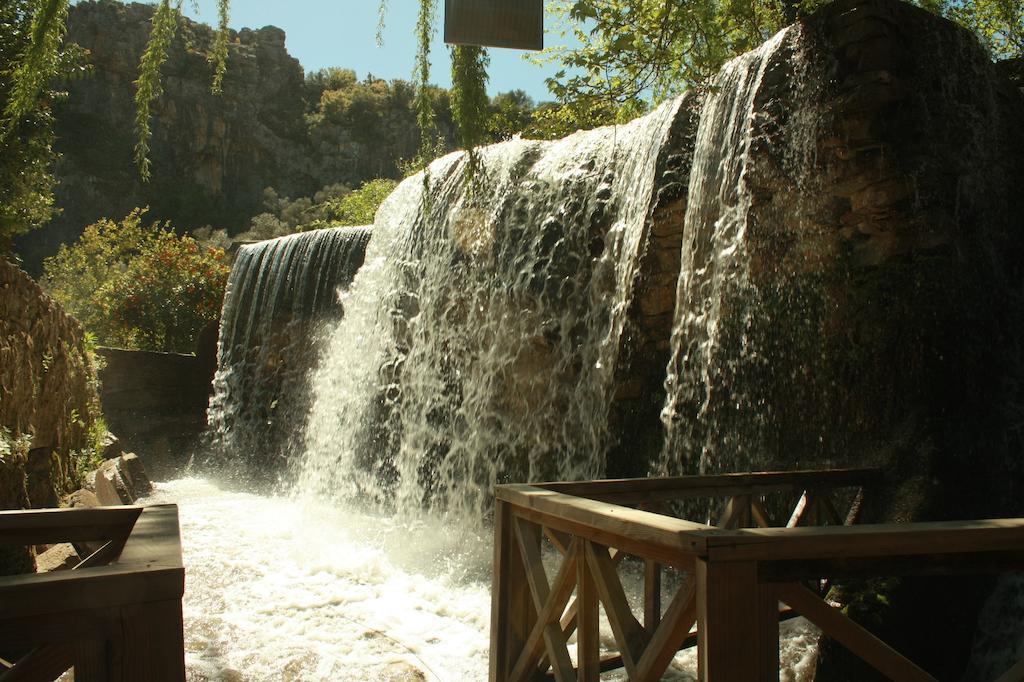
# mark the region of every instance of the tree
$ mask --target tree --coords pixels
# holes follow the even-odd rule
[[[365,183],[358,189],[338,198],[330,199],[323,204],[323,222],[311,227],[350,226],[355,226],[372,224],[377,210],[382,202],[390,195],[397,185],[396,181],[388,179],[375,179]]]
[[[202,247],[192,237],[175,235],[169,224],[142,225],[146,209],[135,209],[120,222],[104,219],[87,227],[76,244],[62,246],[57,254],[44,262],[43,287],[95,336],[100,344],[149,350],[191,352],[197,335],[204,326],[218,317],[229,270],[223,250]]]
[[[645,109],[635,105],[659,101],[710,79],[727,60],[757,46],[790,22],[824,4],[826,0],[685,0],[673,3],[663,0],[553,0],[551,10],[561,23],[563,35],[573,35],[580,48],[551,50],[543,61],[556,60],[563,68],[547,85],[565,109],[559,117],[587,122],[593,113],[624,106],[638,113]],[[1024,55],[1024,4],[1017,0],[915,0],[919,6],[958,22],[973,31],[996,59]]]

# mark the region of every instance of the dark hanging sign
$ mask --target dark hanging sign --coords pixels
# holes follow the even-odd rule
[[[543,0],[445,0],[445,14],[444,39],[445,43],[532,50],[543,50]]]

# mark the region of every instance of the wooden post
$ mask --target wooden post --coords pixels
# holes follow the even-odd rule
[[[179,682],[185,678],[182,607],[180,599],[131,605],[122,608],[123,645],[122,676],[111,679],[122,679],[126,682],[133,680],[145,680],[155,682]]]
[[[490,682],[504,682],[508,679],[527,640],[537,617],[529,590],[525,566],[516,541],[512,508],[507,502],[497,501],[495,513],[495,528],[491,624]]]
[[[661,620],[661,599],[662,577],[661,564],[648,558],[645,562],[644,597],[644,626],[649,635],[653,635]]]
[[[698,629],[698,674],[700,682],[729,682],[735,680],[766,682],[778,680],[778,601],[772,586],[758,584],[756,562],[712,562],[697,560],[696,565]]]
[[[599,597],[596,585],[588,564],[584,559],[586,551],[585,545],[590,545],[589,541],[580,544],[584,549],[577,564],[577,654],[578,682],[598,682],[600,674],[599,622]]]

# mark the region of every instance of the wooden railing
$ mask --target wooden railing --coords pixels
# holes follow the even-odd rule
[[[173,504],[148,507],[117,507],[86,509],[62,509],[0,512],[0,545],[17,546],[70,542],[87,555],[73,570],[0,577],[0,682],[53,680],[72,668],[76,682],[115,681],[179,682],[185,679],[181,600],[184,587],[177,509]]]
[[[826,599],[830,578],[917,574],[994,572],[1024,567],[1024,519],[855,526],[865,488],[878,476],[874,470],[838,470],[497,486],[490,675],[491,682],[515,682],[542,679],[596,681],[604,670],[622,667],[631,681],[659,680],[681,647],[697,645],[698,677],[708,682],[771,681],[779,678],[779,620],[800,614],[894,681],[935,679],[849,618]],[[701,497],[722,502],[717,527],[670,516],[681,501]],[[643,561],[643,613],[635,616],[621,579],[620,565],[629,556]],[[619,651],[602,656],[598,640],[601,606]],[[560,565],[550,583],[542,561],[545,554],[560,556]],[[999,680],[1020,680],[1023,663]],[[668,586],[676,587],[665,609],[660,598]],[[571,658],[568,640],[576,633],[576,662]],[[778,514],[783,504],[795,501],[791,513]]]

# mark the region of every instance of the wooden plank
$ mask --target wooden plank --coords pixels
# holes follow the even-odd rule
[[[500,501],[496,504],[494,527],[495,527],[491,623],[491,649],[489,674],[491,682],[504,682],[510,679],[510,673],[526,643],[535,620],[535,614],[526,577],[526,571],[517,546],[512,506]]]
[[[733,529],[745,527],[750,525],[750,505],[751,497],[748,495],[734,495],[728,499],[726,506],[716,526],[720,528]]]
[[[842,614],[840,610],[825,603],[812,591],[798,583],[778,585],[779,598],[863,660],[888,677],[903,682],[935,682],[935,678],[911,662],[859,625]]]
[[[670,603],[661,622],[651,637],[637,667],[636,681],[641,682],[654,682],[660,679],[671,661],[686,639],[691,628],[697,620],[696,585],[694,580],[688,580],[677,592]]]
[[[74,649],[72,644],[54,644],[41,646],[33,650],[29,654],[14,662],[14,666],[0,673],[0,682],[36,682],[55,679],[73,666],[74,662]]]
[[[808,487],[826,489],[869,485],[880,480],[881,470],[872,468],[741,473],[706,476],[692,476],[601,480],[578,482],[546,482],[535,486],[562,493],[620,504],[636,504],[699,497],[729,496],[738,494],[763,495],[778,492],[806,490]]]
[[[553,529],[545,527],[544,532],[545,535],[556,549],[564,556],[569,554],[571,541],[571,536]]]
[[[809,514],[812,503],[812,497],[809,491],[804,490],[802,493],[786,525],[787,528],[792,528],[799,527],[803,521],[804,517]]]
[[[699,651],[698,649],[698,679],[703,681],[738,680],[753,682],[778,681],[778,616],[777,601],[773,602],[773,593],[765,590],[758,582],[756,562],[737,562],[715,563],[698,560],[696,572]]]
[[[586,556],[602,604],[622,656],[627,674],[631,679],[636,677],[636,666],[646,644],[646,639],[643,627],[632,614],[614,564],[605,547],[588,542],[584,544]]]
[[[762,504],[758,498],[752,496],[750,504],[752,516],[757,526],[762,527],[775,527],[777,524],[773,521],[768,513],[764,508]]]
[[[578,682],[598,682],[600,674],[599,623],[599,597],[596,584],[587,561],[584,547],[586,540],[581,545],[581,556],[577,564],[577,678]]]
[[[120,669],[113,669],[109,666],[108,645],[107,641],[96,639],[88,639],[76,642],[74,646],[74,682],[120,682],[122,678]]]
[[[763,582],[791,582],[820,579],[824,577],[835,579],[866,578],[882,576],[900,576],[994,574],[1024,570],[1024,548],[1014,551],[996,552],[899,556],[820,558],[808,558],[780,561],[768,561],[759,563],[759,579]]]
[[[0,578],[0,601],[3,605],[3,616],[9,618],[60,612],[97,609],[147,601],[180,600],[184,590],[184,570],[182,566],[177,511],[175,505],[160,505],[146,508],[135,523],[128,541],[115,563],[79,570],[9,576]],[[133,513],[139,508],[102,509],[103,512],[127,509]],[[46,520],[49,524],[57,517],[48,514]]]
[[[121,677],[125,682],[139,681],[154,682],[181,682],[185,677],[182,607],[180,599],[169,601],[128,605],[122,608],[123,642]]]
[[[535,611],[539,614],[544,613],[546,605],[550,598],[550,591],[540,552],[541,528],[520,518],[515,518],[516,533],[521,555],[526,571],[526,576],[533,597]],[[575,677],[573,667],[567,649],[566,640],[556,619],[537,624],[543,625],[543,637],[548,658],[558,682],[570,682]]]
[[[135,506],[85,508],[0,511],[0,546],[20,546],[36,544],[55,544],[63,542],[77,542],[93,540],[107,540],[127,536],[142,511],[142,507]]]
[[[118,610],[114,608],[59,612],[58,617],[51,614],[36,615],[17,618],[0,618],[0,641],[7,647],[27,650],[45,644],[73,643],[79,640],[93,638],[110,639],[119,635],[121,629]]]
[[[647,559],[645,563],[644,590],[644,625],[647,632],[653,634],[661,620],[661,604],[662,572],[661,565],[655,561]]]
[[[525,682],[533,679],[536,667],[541,655],[545,627],[551,623],[557,623],[574,588],[577,576],[577,563],[580,559],[579,541],[573,541],[570,547],[570,551],[559,570],[552,584],[550,596],[527,638],[520,655],[507,679],[513,682]],[[491,655],[493,659],[495,649],[491,648]]]
[[[495,488],[496,499],[518,506],[518,514],[542,525],[590,539],[605,545],[619,548],[638,556],[659,558],[663,556],[672,557],[670,563],[679,563],[681,555],[699,554],[703,549],[703,539],[691,532],[711,528],[704,525],[598,501],[571,496],[525,485],[503,485]]]
[[[992,519],[986,520],[844,526],[827,526],[792,528],[762,528],[704,533],[708,556],[717,560],[771,560],[826,559],[880,557],[993,552],[997,553],[1024,547],[1024,519]]]

